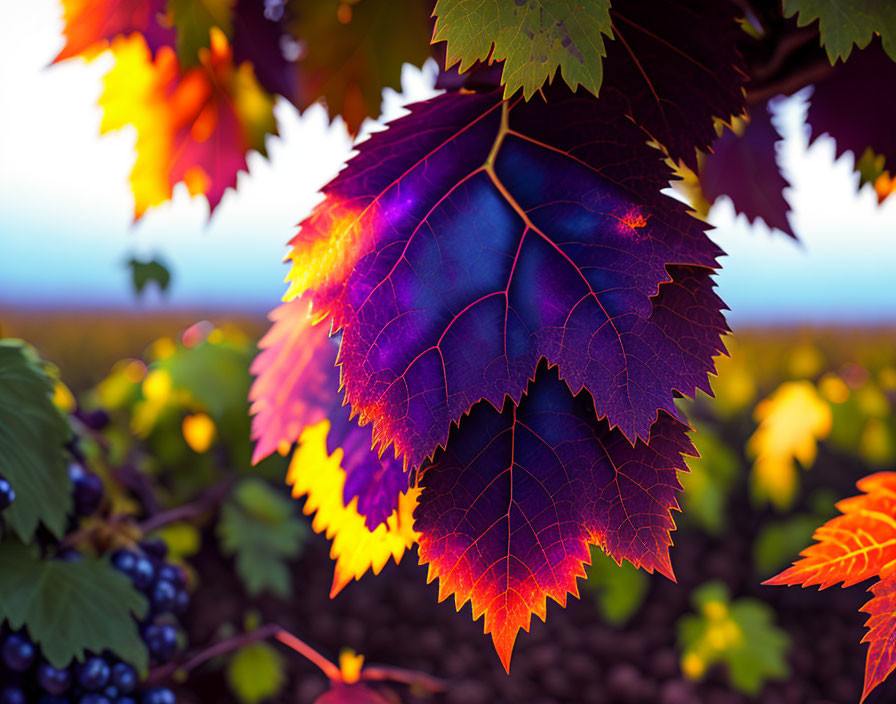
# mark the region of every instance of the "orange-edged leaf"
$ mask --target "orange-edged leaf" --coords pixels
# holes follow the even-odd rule
[[[88,58],[105,49],[116,36],[141,32],[153,54],[161,47],[174,45],[176,32],[166,16],[166,0],[62,0],[64,24],[63,32],[66,39],[66,44],[55,59],[54,63],[80,55]]]
[[[545,619],[547,596],[564,606],[568,593],[578,596],[577,578],[585,576],[584,565],[590,563],[590,545],[599,544],[611,557],[674,578],[668,554],[674,523],[670,512],[677,509],[678,471],[687,471],[681,455],[695,453],[686,435],[687,426],[663,412],[651,428],[649,443],[639,440],[633,446],[620,430],[595,417],[591,398],[585,391],[574,397],[555,370],[542,367],[518,406],[507,398],[502,411],[485,402],[479,402],[451,433],[445,450],[437,452],[431,465],[422,468],[419,483],[423,490],[415,517],[415,529],[420,532],[419,561],[429,565],[428,581],[439,578],[439,600],[453,594],[458,610],[470,600],[474,620],[485,614],[484,631],[489,634],[506,669],[519,629],[528,630],[532,614]]]
[[[830,520],[816,530],[814,538],[817,542],[801,552],[802,558],[786,570],[764,583],[772,585],[818,585],[823,589],[842,581],[844,588],[881,574],[882,570],[896,559],[896,472],[881,472],[864,478],[856,484],[863,494],[840,501],[837,505],[842,514]]]
[[[870,587],[874,597],[859,610],[870,615],[864,626],[868,629],[862,641],[869,644],[866,662],[864,686],[862,696],[862,702],[873,689],[891,674],[896,667],[896,568],[892,564],[881,572],[881,580]]]
[[[265,153],[265,135],[277,132],[273,114],[273,99],[257,84],[250,64],[233,65],[231,47],[221,31],[212,29],[210,48],[200,50],[200,65],[183,72],[173,49],[163,46],[153,58],[145,41],[140,35],[117,39],[111,44],[116,63],[104,80],[104,89],[99,102],[104,111],[101,133],[133,125],[137,133],[137,156],[130,180],[135,199],[135,218],[141,217],[148,208],[170,199],[175,183],[184,182],[192,195],[205,195],[213,212],[227,188],[236,186],[237,172],[246,170],[246,154],[250,149]]]
[[[306,515],[315,514],[311,525],[316,532],[325,534],[332,542],[330,557],[336,561],[331,596],[336,596],[352,579],[359,579],[369,570],[378,575],[391,556],[397,564],[403,555],[418,540],[418,533],[414,530],[412,514],[417,504],[419,489],[413,488],[399,496],[397,509],[372,531],[367,527],[364,516],[357,511],[357,497],[346,503],[343,499],[346,473],[342,466],[343,452],[340,447],[331,454],[327,453],[327,434],[330,428],[330,421],[323,421],[302,431],[299,446],[295,451],[287,474],[287,483],[291,485],[294,498],[306,497],[304,511]]]

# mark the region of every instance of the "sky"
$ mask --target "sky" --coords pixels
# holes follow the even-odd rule
[[[237,192],[228,192],[209,222],[207,202],[177,187],[173,201],[149,212],[137,225],[132,224],[133,201],[127,181],[134,158],[135,134],[131,128],[99,138],[100,110],[95,106],[110,59],[106,55],[88,64],[79,59],[45,68],[62,45],[60,8],[56,0],[0,0],[0,306],[137,306],[141,308],[212,307],[265,310],[275,306],[284,290],[286,244],[299,222],[320,199],[318,192],[351,154],[352,146],[339,120],[329,126],[324,109],[316,105],[301,115],[283,100],[275,107],[280,136],[268,138],[268,160],[253,152],[248,158],[249,173],[239,175]],[[808,91],[783,103],[776,119],[784,137],[778,153],[792,187],[787,194],[800,243],[736,216],[728,198],[719,199],[710,214],[711,236],[728,253],[718,278],[720,295],[729,304],[731,324],[763,322],[896,322],[896,196],[879,208],[870,186],[858,191],[851,153],[834,162],[834,142],[822,137],[808,149],[808,131],[802,121]],[[366,126],[367,133],[403,113],[400,105],[434,96],[435,65],[430,63],[420,69],[404,66],[401,92],[384,91],[384,119]],[[131,257],[160,257],[172,270],[172,286],[164,299],[153,292],[136,304],[124,263]]]

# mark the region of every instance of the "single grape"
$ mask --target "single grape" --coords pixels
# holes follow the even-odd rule
[[[80,686],[89,691],[96,691],[101,689],[106,686],[109,681],[110,675],[110,667],[101,657],[90,657],[81,665],[77,669],[77,681]]]
[[[159,560],[164,560],[167,555],[168,549],[167,545],[164,540],[157,538],[145,539],[139,543],[139,547],[148,555]]]
[[[142,698],[142,704],[176,704],[176,698],[171,690],[163,687],[156,687],[145,693]]]
[[[159,662],[166,662],[170,660],[177,651],[177,634],[175,628],[169,625],[151,625],[146,628],[144,635],[144,640],[151,656]]]
[[[135,688],[137,684],[137,674],[135,669],[127,663],[119,662],[112,667],[111,678],[111,684],[118,688],[119,692],[125,694],[132,692]]]
[[[174,609],[174,613],[180,616],[188,611],[190,600],[189,594],[184,589],[180,589],[177,594]]]
[[[46,662],[42,662],[38,667],[37,672],[37,683],[47,693],[53,695],[61,695],[68,689],[71,683],[71,676],[68,669],[59,669]]]
[[[94,513],[102,500],[104,489],[102,481],[95,473],[85,470],[81,465],[74,463],[69,465],[69,476],[72,483],[76,514],[84,516]]]
[[[27,704],[27,699],[25,693],[21,688],[14,686],[7,686],[0,693],[0,704]]]
[[[139,555],[133,551],[122,549],[113,553],[111,561],[113,566],[119,571],[129,576],[133,576],[136,565]]]
[[[103,691],[104,696],[111,701],[115,700],[119,697],[120,693],[118,687],[112,685],[108,685]]]
[[[0,476],[0,511],[2,511],[9,507],[14,501],[16,497],[16,494],[10,483],[4,478]]]
[[[154,613],[159,614],[168,613],[172,611],[176,604],[178,592],[174,585],[166,580],[158,579],[152,588],[150,600]]]
[[[155,571],[151,561],[143,555],[137,558],[132,575],[132,580],[135,587],[142,590],[148,588],[152,583],[155,575]]]
[[[168,581],[178,588],[183,588],[186,584],[186,578],[182,568],[172,564],[166,563],[159,567],[158,574],[158,579]]]
[[[18,672],[23,672],[31,667],[35,658],[35,650],[34,646],[27,637],[22,634],[13,633],[7,636],[2,648],[2,659],[4,664],[11,670]]]

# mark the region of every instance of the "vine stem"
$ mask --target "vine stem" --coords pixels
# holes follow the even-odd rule
[[[211,487],[194,501],[154,515],[139,524],[139,528],[143,534],[147,534],[165,525],[175,522],[193,519],[214,508],[227,497],[234,482],[232,478]]]

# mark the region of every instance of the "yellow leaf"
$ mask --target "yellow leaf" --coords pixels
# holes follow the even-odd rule
[[[419,494],[419,489],[413,488],[400,497],[398,507],[388,519],[386,524],[381,524],[372,532],[366,527],[364,517],[358,513],[356,497],[347,507],[343,503],[345,473],[340,465],[343,453],[340,447],[331,455],[327,455],[326,438],[330,425],[326,420],[304,429],[292,458],[286,480],[292,487],[292,495],[296,498],[305,496],[304,514],[313,515],[312,528],[332,540],[330,555],[336,562],[331,597],[335,595],[353,579],[359,579],[369,570],[378,575],[391,556],[397,564],[403,555],[417,540],[418,535],[413,529],[413,513]]]
[[[817,441],[827,436],[831,429],[832,417],[830,408],[810,381],[791,381],[783,384],[769,397],[758,403],[753,415],[759,426],[747,443],[748,454],[754,458],[752,480],[754,495],[757,499],[770,501],[778,509],[783,510],[790,506],[795,498],[798,481],[796,462],[808,469],[814,462],[817,450]]]

